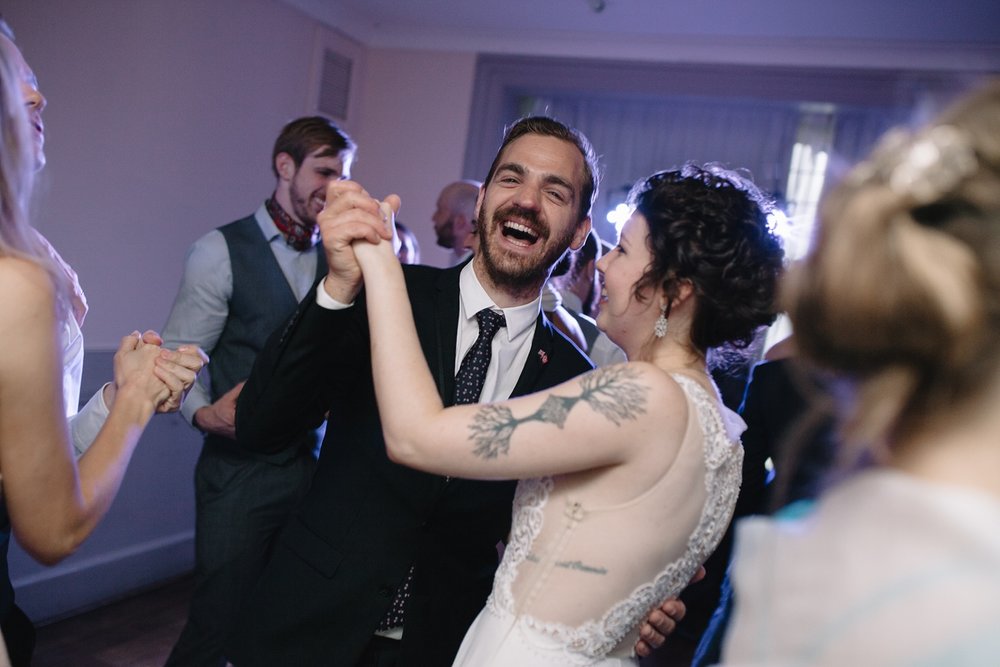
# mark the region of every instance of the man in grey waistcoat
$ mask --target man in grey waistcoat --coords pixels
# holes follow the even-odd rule
[[[263,455],[239,450],[234,439],[235,403],[257,355],[271,333],[282,326],[319,277],[326,276],[327,268],[316,222],[329,181],[349,178],[356,147],[352,139],[325,117],[305,117],[286,124],[274,144],[271,165],[278,182],[272,195],[251,215],[209,232],[190,247],[176,300],[162,333],[167,346],[194,342],[210,354],[210,387],[195,384],[180,411],[206,437],[195,471],[196,514],[195,585],[187,621],[166,665],[176,666],[225,665],[221,644],[239,607],[242,592],[253,583],[266,558],[272,536],[309,486],[322,433],[302,432],[301,441],[277,454]]]

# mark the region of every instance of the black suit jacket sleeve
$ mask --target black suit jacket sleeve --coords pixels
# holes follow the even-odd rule
[[[342,310],[325,309],[316,303],[315,290],[310,291],[283,328],[273,333],[256,359],[253,368],[237,402],[236,419],[236,438],[241,447],[255,452],[272,453],[297,443],[296,436],[321,424],[335,395],[346,390],[360,371],[366,373],[371,366],[363,302]]]

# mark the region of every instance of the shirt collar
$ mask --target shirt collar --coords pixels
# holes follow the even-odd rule
[[[254,215],[258,225],[268,242],[272,242],[277,238],[284,238],[273,221],[263,202]]]
[[[473,262],[469,262],[461,271],[460,279],[461,316],[469,321],[473,320],[478,312],[484,308],[491,308],[503,311],[506,321],[505,333],[508,342],[535,325],[540,312],[541,296],[526,304],[518,306],[500,309],[491,299],[479,281],[473,266]]]
[[[558,290],[562,299],[563,306],[568,309],[574,311],[579,314],[582,313],[582,300],[574,293],[568,290]]]
[[[262,232],[269,243],[273,243],[276,239],[280,239],[284,245],[294,252],[298,253],[311,251],[319,242],[319,236],[315,235],[313,247],[302,251],[296,250],[286,243],[284,236],[276,225],[267,209],[266,204],[262,204],[255,213],[254,216]]]

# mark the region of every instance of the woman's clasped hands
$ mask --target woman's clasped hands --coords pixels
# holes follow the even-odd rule
[[[127,391],[136,391],[150,401],[155,412],[164,413],[177,411],[187,393],[195,381],[198,373],[209,361],[207,354],[196,345],[182,345],[176,350],[170,350],[162,347],[162,339],[156,331],[149,330],[141,334],[137,331],[123,337],[114,357],[114,381],[106,386],[104,396],[106,403],[110,409],[118,392]]]

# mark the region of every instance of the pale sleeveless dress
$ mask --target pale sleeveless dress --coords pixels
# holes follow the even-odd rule
[[[853,476],[825,493],[813,507],[791,506],[775,517],[748,517],[738,522],[732,572],[735,607],[723,649],[724,665],[798,667],[882,666],[903,667],[995,667],[1000,664],[1000,499],[983,491],[926,480],[887,468],[874,468]]]
[[[746,425],[693,379],[672,373],[687,397],[688,419],[684,438],[675,458],[663,475],[648,488],[639,488],[629,501],[601,507],[588,500],[587,479],[600,471],[520,481],[514,497],[511,539],[497,572],[491,596],[465,636],[454,664],[467,667],[514,666],[599,665],[603,667],[638,664],[633,652],[639,628],[652,608],[681,591],[719,542],[730,521],[739,490],[743,453],[737,437]]]

